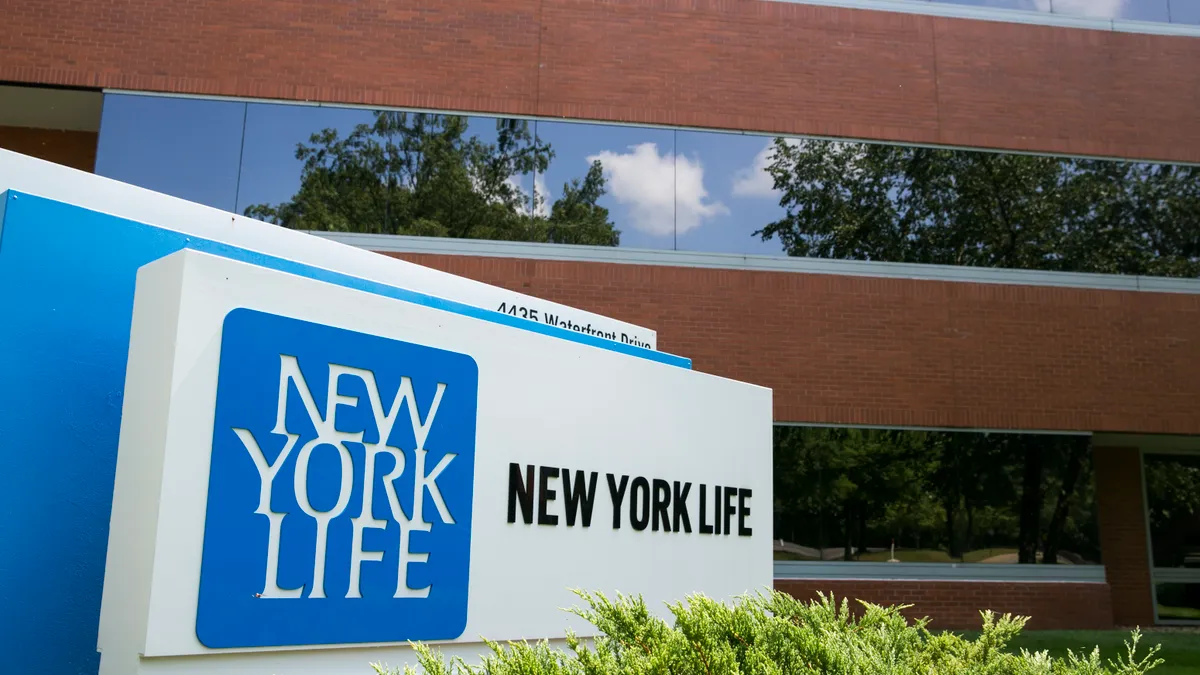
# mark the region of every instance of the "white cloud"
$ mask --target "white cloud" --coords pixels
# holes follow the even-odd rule
[[[1120,18],[1123,14],[1123,10],[1129,0],[1033,0],[1034,7],[1039,11],[1093,18],[1108,19]]]
[[[552,194],[547,187],[545,181],[545,174],[539,173],[535,175],[534,184],[534,191],[537,197],[537,203],[535,206],[535,214],[542,217],[548,217],[550,214],[550,207],[553,202],[554,198]]]
[[[505,179],[504,183],[511,187],[515,192],[523,196],[524,201],[528,202],[528,193],[524,188],[522,184],[522,176],[511,175]]]
[[[676,232],[681,235],[699,226],[707,219],[730,213],[721,202],[709,201],[709,195],[703,184],[704,170],[699,160],[671,153],[660,154],[655,142],[628,147],[629,152],[621,153],[606,150],[587,158],[588,163],[598,160],[602,163],[608,183],[609,192],[617,202],[629,207],[632,227],[649,234],[663,236]]]
[[[534,215],[542,217],[549,217],[550,207],[553,198],[545,183],[544,174],[537,174],[534,179],[534,190],[537,196],[537,201],[534,205]],[[521,198],[520,204],[517,208],[520,214],[529,215],[532,196],[523,184],[524,176],[511,175],[504,182],[512,187]]]
[[[755,157],[750,166],[745,167],[736,171],[733,176],[732,194],[741,197],[778,197],[779,193],[774,187],[774,180],[766,170],[775,158],[775,142],[771,139]],[[785,143],[793,147],[799,146],[804,142],[799,139],[787,138]]]

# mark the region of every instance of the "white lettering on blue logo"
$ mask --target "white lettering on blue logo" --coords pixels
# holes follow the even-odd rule
[[[227,315],[223,328],[197,621],[197,636],[207,647],[222,648],[453,639],[461,634],[466,623],[478,376],[476,362],[466,355],[240,308]]]

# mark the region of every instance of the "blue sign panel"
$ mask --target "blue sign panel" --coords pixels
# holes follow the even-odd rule
[[[623,344],[394,287],[16,191],[0,193],[0,370],[7,387],[0,389],[0,463],[0,512],[13,515],[0,520],[0,617],[0,649],[7,672],[45,672],[93,675],[98,669],[97,635],[136,274],[140,267],[184,247],[359,290],[687,368],[688,359]],[[363,534],[371,542],[377,533],[372,529]],[[325,461],[317,451],[313,465]]]
[[[476,362],[466,355],[240,308],[228,314],[223,327],[197,619],[197,636],[207,647],[222,648],[454,639],[464,631],[467,612],[478,377]]]

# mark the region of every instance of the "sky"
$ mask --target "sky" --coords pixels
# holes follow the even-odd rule
[[[516,179],[526,195],[536,187],[548,204],[561,195],[564,183],[584,176],[593,160],[600,160],[605,169],[608,193],[600,200],[621,233],[621,245],[625,247],[768,255],[783,255],[779,241],[764,242],[751,234],[784,214],[766,168],[771,137],[561,122],[536,121],[534,131],[556,154],[546,174]],[[296,144],[325,127],[337,128],[343,137],[357,124],[371,122],[370,110],[112,95],[106,97],[97,158],[98,174],[239,213],[251,204],[283,202],[298,190],[301,164],[294,156]],[[471,117],[468,132],[489,143],[496,138],[495,119]]]

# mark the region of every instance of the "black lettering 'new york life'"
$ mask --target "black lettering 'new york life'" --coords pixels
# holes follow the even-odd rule
[[[519,518],[526,525],[556,526],[563,522],[568,527],[591,527],[599,478],[599,472],[509,463],[507,521],[516,524]],[[693,483],[608,473],[604,477],[612,507],[612,529],[628,526],[636,531],[693,533],[689,499]],[[707,535],[733,535],[748,537],[754,532],[749,524],[752,488],[712,485],[697,484],[697,533]]]

